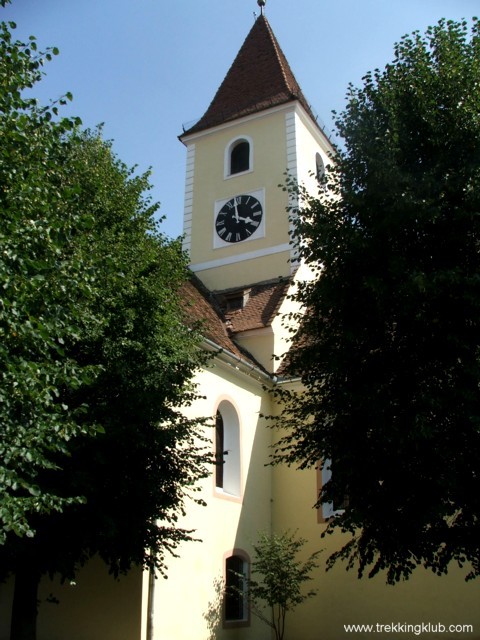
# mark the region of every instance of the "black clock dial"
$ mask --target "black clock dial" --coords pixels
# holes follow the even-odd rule
[[[225,203],[217,214],[215,225],[216,232],[223,241],[230,243],[240,242],[247,239],[254,234],[260,225],[263,214],[262,206],[258,199],[250,195],[238,195]]]

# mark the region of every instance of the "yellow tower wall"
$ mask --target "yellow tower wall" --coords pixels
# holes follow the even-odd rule
[[[189,238],[188,243],[192,268],[210,290],[224,289],[289,275],[291,271],[289,263],[289,224],[286,209],[288,204],[287,195],[278,185],[284,183],[288,160],[285,130],[285,108],[278,108],[198,134],[184,140],[192,160],[186,198],[192,211],[187,230]],[[214,248],[214,234],[215,202],[241,194],[262,190],[265,195],[265,236],[225,247]],[[248,137],[253,143],[253,170],[237,175],[225,176],[225,151],[233,140],[239,137]]]

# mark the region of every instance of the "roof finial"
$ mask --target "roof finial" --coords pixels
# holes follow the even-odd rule
[[[257,0],[257,3],[260,8],[261,12],[261,15],[263,15],[264,11],[265,3],[266,5],[266,0]]]

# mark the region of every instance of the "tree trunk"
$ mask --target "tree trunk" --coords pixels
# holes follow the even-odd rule
[[[36,626],[38,606],[37,596],[40,577],[40,573],[33,567],[24,565],[18,568],[15,577],[15,582],[11,621],[10,640],[36,640]]]

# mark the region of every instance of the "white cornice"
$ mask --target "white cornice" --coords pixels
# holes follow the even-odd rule
[[[221,347],[214,342],[206,338],[203,338],[203,348],[207,351],[213,353],[216,364],[221,364],[225,370],[232,371],[232,369],[237,373],[246,376],[253,382],[262,386],[271,388],[277,385],[297,387],[304,390],[303,384],[299,377],[284,377],[270,374],[244,359]]]
[[[334,148],[332,143],[320,125],[315,120],[314,122],[308,113],[301,104],[297,102],[296,105],[295,111],[299,116],[302,122],[308,129],[310,134],[316,139],[325,152],[329,152],[334,153]]]
[[[190,265],[190,269],[194,272],[201,271],[233,264],[244,261],[284,252],[289,252],[291,248],[289,243],[282,244],[258,250],[218,259]]]
[[[299,101],[295,100],[248,115],[201,131],[190,134],[185,133],[179,136],[180,141],[187,146],[199,138],[205,137],[216,134],[217,132],[235,127],[239,125],[247,123],[254,120],[258,120],[269,116],[272,114],[292,111],[297,112],[312,134],[321,141],[321,146],[333,152],[334,150],[332,143],[320,125],[312,118]]]

